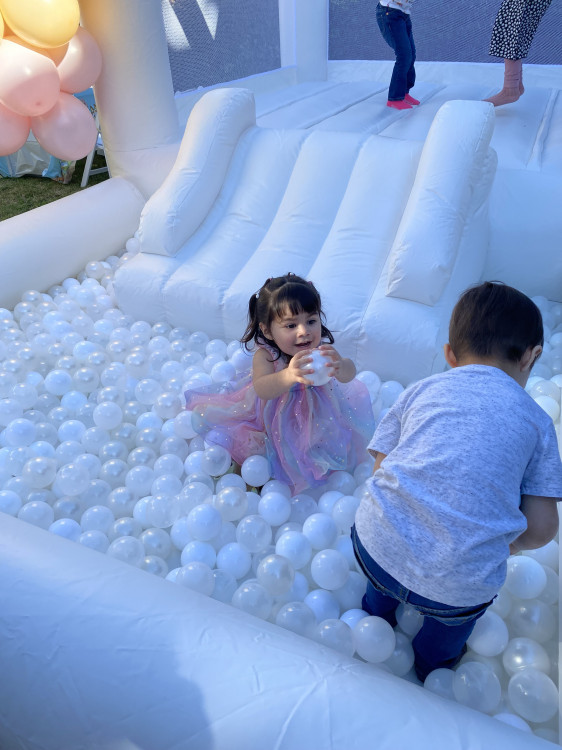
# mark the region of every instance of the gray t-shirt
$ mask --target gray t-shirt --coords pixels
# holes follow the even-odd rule
[[[380,422],[368,449],[388,455],[381,467],[368,482],[370,495],[362,499],[355,521],[360,540],[373,559],[404,586],[422,596],[451,606],[472,606],[491,600],[504,582],[510,543],[526,528],[526,519],[519,510],[521,494],[562,498],[562,467],[553,422],[514,379],[498,368],[481,365],[467,365],[430,377],[407,388]]]

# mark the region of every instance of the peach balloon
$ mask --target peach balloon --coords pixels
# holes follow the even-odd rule
[[[79,27],[76,33],[69,43],[67,52],[62,60],[57,66],[59,74],[61,91],[73,93],[82,91],[90,87],[97,79],[101,73],[102,63],[101,52],[94,38],[84,28]]]
[[[0,38],[4,36],[4,23],[2,14],[0,11]]]
[[[38,116],[52,108],[57,100],[60,90],[60,82],[57,69],[52,60],[44,56],[13,42],[4,39],[0,44],[0,102],[22,116]]]
[[[19,44],[24,47],[49,58],[53,61],[55,65],[58,65],[65,55],[68,48],[68,44],[63,45],[55,48],[44,48],[38,47],[27,42],[19,37],[10,33],[5,36],[6,39],[14,43]]]
[[[15,153],[26,143],[30,129],[30,118],[19,115],[0,103],[0,156],[4,156]]]
[[[58,47],[68,42],[76,32],[79,24],[80,14],[78,0],[0,0],[0,9],[6,22],[17,36],[38,47]]]
[[[62,160],[75,160],[86,156],[93,148],[96,142],[98,133],[94,120],[88,108],[79,100],[70,94],[61,92],[57,102],[51,110],[42,116],[31,118],[31,128],[40,145],[49,153]]]

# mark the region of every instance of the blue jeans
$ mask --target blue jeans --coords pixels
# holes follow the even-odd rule
[[[388,101],[402,101],[407,93],[415,85],[415,70],[414,66],[416,55],[410,15],[392,7],[388,7],[377,4],[376,19],[382,35],[387,44],[395,51],[396,59],[389,88]]]
[[[459,662],[466,650],[466,641],[472,632],[477,619],[483,615],[492,601],[473,607],[454,607],[425,598],[404,587],[377,564],[364,548],[353,526],[351,533],[355,555],[368,580],[366,593],[362,602],[363,609],[370,614],[381,617],[394,627],[396,623],[395,611],[400,603],[407,603],[425,616],[422,627],[412,642],[415,658],[415,671],[422,683],[430,672],[438,668],[452,668]]]

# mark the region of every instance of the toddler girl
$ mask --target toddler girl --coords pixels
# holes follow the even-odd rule
[[[414,64],[416,57],[416,51],[413,37],[410,13],[413,0],[380,0],[375,13],[379,28],[384,39],[395,52],[396,59],[389,88],[387,106],[398,109],[409,109],[421,103],[409,94],[415,83],[415,71]]]
[[[319,485],[335,470],[353,471],[356,465],[367,458],[366,447],[374,429],[374,420],[368,391],[360,381],[354,380],[356,371],[352,360],[341,357],[333,345],[334,337],[324,324],[320,296],[313,284],[293,273],[268,280],[249,300],[248,326],[241,340],[248,350],[255,345],[252,373],[226,385],[214,386],[186,393],[186,408],[192,410],[194,427],[208,442],[223,445],[240,465],[250,455],[259,454],[268,456],[274,478],[287,483],[297,492]],[[311,351],[318,348],[329,361],[330,381],[325,385],[313,386],[310,377]]]

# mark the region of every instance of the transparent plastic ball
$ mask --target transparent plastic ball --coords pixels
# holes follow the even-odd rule
[[[386,661],[393,654],[396,644],[396,640],[394,632],[392,628],[386,621],[379,617],[373,616],[369,616],[360,620],[353,630],[353,637],[355,649],[361,658],[370,663],[378,663]]]
[[[261,560],[257,569],[256,576],[260,584],[274,597],[281,596],[289,591],[293,583],[295,575],[295,571],[290,561],[281,555],[273,554],[267,556]]]
[[[229,573],[231,572],[221,569],[216,569],[212,571],[215,582],[212,598],[227,604],[231,604],[233,595],[238,586],[236,579]]]
[[[254,580],[248,580],[240,585],[234,593],[232,599],[232,605],[250,614],[262,619],[267,619],[271,612],[273,605],[273,600],[271,596],[260,583]]]
[[[255,455],[247,458],[243,463],[241,469],[241,473],[242,477],[247,484],[253,487],[261,487],[270,479],[271,475],[270,465],[266,457]]]
[[[242,518],[237,527],[236,535],[237,541],[251,553],[255,553],[260,551],[267,547],[270,543],[272,538],[272,531],[270,526],[260,515],[249,515]]]
[[[400,603],[396,611],[396,617],[398,625],[403,632],[411,638],[413,638],[420,630],[423,624],[424,617],[413,607],[407,604]]]
[[[508,644],[509,638],[508,628],[505,623],[499,615],[492,611],[486,611],[483,616],[476,621],[473,631],[467,641],[467,646],[477,653],[483,656],[495,656],[502,653]]]
[[[106,533],[115,520],[115,518],[112,512],[108,507],[100,505],[93,506],[84,511],[80,523],[83,531],[97,530]]]
[[[468,661],[459,666],[454,675],[453,682],[453,691],[456,701],[484,713],[493,713],[499,705],[501,697],[501,687],[500,682],[492,670],[480,662]]]
[[[326,485],[328,490],[336,490],[345,495],[352,495],[356,487],[356,481],[351,473],[344,471],[335,471],[328,477]]]
[[[508,697],[511,705],[516,713],[528,721],[539,723],[546,722],[556,715],[558,711],[558,691],[552,680],[540,670],[529,667],[514,674],[508,684]]]
[[[113,557],[134,567],[140,567],[145,555],[144,546],[136,537],[130,536],[120,536],[112,541],[108,548],[107,553],[110,557]]]
[[[340,606],[334,595],[329,591],[322,589],[314,589],[305,596],[304,602],[314,613],[317,623],[319,623],[327,619],[338,619],[340,615]]]
[[[54,480],[57,473],[57,461],[52,458],[38,456],[27,461],[24,465],[22,471],[22,476],[31,488],[45,488],[50,486]]]
[[[188,528],[186,516],[181,516],[173,523],[169,531],[170,537],[174,546],[178,550],[183,550],[186,545],[193,540]]]
[[[146,503],[145,514],[146,521],[148,525],[158,528],[167,528],[172,526],[175,521],[177,521],[181,513],[181,507],[177,498],[170,495],[159,494],[159,495],[150,496]]]
[[[275,597],[275,602],[279,607],[285,604],[296,601],[303,601],[309,592],[309,584],[307,579],[300,571],[295,571],[295,574],[292,586],[285,594]]]
[[[288,520],[291,514],[291,504],[284,494],[276,492],[269,492],[261,496],[258,505],[258,513],[267,521],[270,526],[275,527],[282,525]]]
[[[44,381],[45,390],[49,393],[54,395],[61,396],[71,390],[73,386],[73,378],[67,371],[54,369],[47,374]]]
[[[122,422],[123,416],[121,408],[117,404],[110,401],[104,401],[96,406],[93,412],[93,419],[96,426],[106,430],[111,430],[118,426]]]
[[[217,556],[214,547],[207,542],[202,542],[198,540],[193,540],[186,544],[181,553],[181,562],[182,566],[194,561],[203,562],[211,569],[215,567]]]
[[[10,422],[6,427],[3,434],[3,438],[6,445],[17,447],[22,446],[29,446],[36,438],[36,428],[33,422],[24,418],[18,418]]]
[[[291,631],[303,636],[308,637],[312,635],[317,624],[315,616],[311,609],[305,604],[299,601],[295,601],[283,605],[276,614],[275,621],[277,625]]]
[[[154,473],[153,469],[145,465],[138,465],[132,467],[127,473],[125,477],[125,484],[132,494],[138,497],[149,495],[154,479]]]
[[[176,583],[206,596],[212,596],[214,590],[215,582],[213,572],[209,566],[201,562],[195,561],[187,564],[181,567],[175,579]]]
[[[332,517],[322,513],[313,513],[303,522],[303,534],[308,538],[314,550],[322,550],[331,547],[337,538],[338,530],[335,522]]]
[[[225,383],[233,380],[236,375],[236,368],[231,362],[225,361],[217,361],[212,367],[210,371],[210,375],[213,381],[217,383]]]
[[[367,582],[364,574],[351,570],[345,583],[342,587],[333,590],[333,594],[338,602],[342,611],[361,607],[363,595],[365,594]]]
[[[540,563],[531,557],[522,555],[516,555],[509,558],[507,562],[507,568],[505,586],[510,593],[515,597],[521,599],[533,599],[539,596],[546,584],[546,575]]]
[[[504,620],[510,614],[513,604],[513,598],[506,588],[502,587],[493,601],[488,610],[492,611],[499,615]]]
[[[237,579],[243,578],[250,570],[252,562],[251,556],[248,550],[238,542],[231,542],[224,545],[217,553],[217,567],[227,570]]]
[[[90,530],[82,533],[79,538],[78,541],[81,545],[89,548],[101,553],[106,553],[109,547],[110,541],[106,534],[97,530]]]
[[[526,637],[531,638],[542,644],[550,640],[557,630],[557,619],[550,607],[540,600],[526,600],[522,602],[514,605],[508,619],[508,625],[510,630],[510,634],[514,637]]]
[[[232,486],[226,486],[220,490],[217,482],[217,493],[213,500],[213,505],[220,513],[224,521],[238,521],[246,514],[248,505],[246,491],[240,487]]]
[[[533,550],[523,551],[523,555],[534,559],[543,565],[547,565],[555,571],[558,571],[559,563],[559,546],[557,541],[553,540],[546,545],[540,548]]]
[[[413,649],[410,641],[405,634],[398,631],[395,634],[396,644],[393,652],[389,658],[385,661],[385,665],[390,669],[393,674],[399,677],[406,676],[413,666],[415,657]]]
[[[207,484],[200,481],[193,481],[185,484],[178,495],[178,500],[183,514],[188,515],[191,510],[197,506],[202,504],[206,504],[210,502],[213,496],[212,490]]]
[[[324,549],[319,552],[313,557],[310,567],[311,576],[317,585],[328,590],[340,589],[347,581],[349,574],[349,566],[346,559],[341,553],[334,549]]]
[[[444,668],[440,668],[429,673],[424,682],[424,688],[444,698],[451,700],[455,700],[455,696],[453,690],[453,683],[455,672],[452,670]]]
[[[502,660],[505,670],[510,676],[521,670],[531,667],[547,674],[550,674],[551,664],[548,654],[545,649],[533,639],[524,637],[518,637],[512,639],[507,645],[502,655]]]
[[[318,511],[329,516],[331,516],[334,507],[336,503],[340,498],[344,497],[343,493],[337,490],[330,490],[323,493],[320,497],[318,501]]]
[[[546,576],[547,581],[545,587],[539,596],[539,600],[549,605],[554,605],[558,603],[559,599],[560,586],[558,573],[548,566],[543,564],[542,566]]]
[[[351,628],[344,622],[338,619],[327,619],[315,626],[312,636],[318,643],[333,649],[349,657],[353,656],[355,650]]]
[[[158,494],[164,494],[179,495],[183,487],[180,479],[176,476],[172,474],[161,474],[160,476],[156,476],[151,487],[151,494],[155,495]]]
[[[220,445],[215,445],[206,449],[201,457],[201,470],[214,477],[224,474],[229,468],[231,464],[231,457],[228,451]]]
[[[85,491],[89,483],[90,479],[86,470],[72,463],[68,463],[60,468],[57,473],[55,481],[62,494],[72,496],[79,495]]]
[[[300,523],[302,525],[309,516],[318,510],[317,504],[313,497],[304,493],[300,493],[290,498],[291,506],[291,514],[288,521]]]

